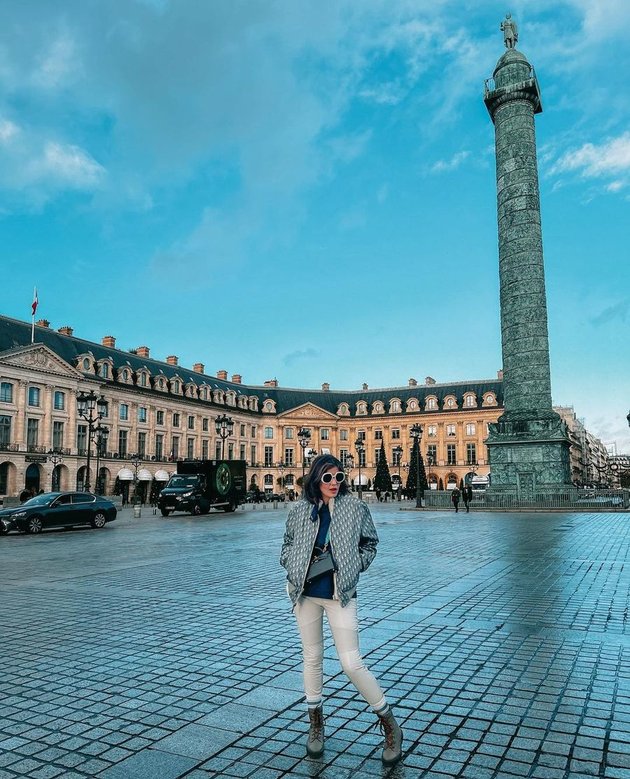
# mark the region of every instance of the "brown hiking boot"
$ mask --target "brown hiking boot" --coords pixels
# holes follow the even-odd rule
[[[384,715],[378,714],[381,730],[385,736],[385,740],[383,745],[382,760],[383,764],[388,766],[397,763],[400,759],[402,755],[402,743],[403,733],[395,718],[390,708]]]
[[[306,749],[309,757],[318,758],[323,754],[324,748],[324,728],[323,709],[321,705],[316,708],[308,708],[310,725]]]

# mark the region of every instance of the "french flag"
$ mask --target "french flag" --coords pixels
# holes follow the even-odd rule
[[[35,286],[34,291],[34,295],[32,305],[32,315],[34,318],[38,305],[38,298],[37,289]]]

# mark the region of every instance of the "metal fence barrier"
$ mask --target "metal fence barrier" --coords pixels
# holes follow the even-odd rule
[[[630,506],[630,490],[601,490],[577,489],[554,495],[540,494],[527,498],[519,498],[514,495],[506,495],[488,494],[484,491],[474,491],[470,509],[496,509],[500,510],[519,509],[548,509],[578,511],[602,510],[607,512],[628,510]],[[425,490],[423,504],[425,508],[452,509],[452,491],[448,490],[443,491]],[[460,508],[465,505],[460,497]]]

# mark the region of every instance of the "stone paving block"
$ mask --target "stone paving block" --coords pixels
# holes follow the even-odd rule
[[[151,749],[145,749],[121,762],[93,775],[101,779],[158,779],[177,779],[182,776],[188,771],[195,767],[197,761],[192,758]]]
[[[239,705],[249,706],[262,708],[271,711],[280,711],[291,705],[303,700],[304,696],[303,692],[297,692],[294,690],[289,690],[272,687],[259,687],[241,696],[237,700]]]
[[[258,726],[263,722],[271,718],[272,714],[268,709],[263,709],[244,705],[240,703],[230,703],[217,708],[199,720],[197,724],[226,730],[230,732],[243,733],[249,732]]]
[[[228,731],[197,724],[190,724],[169,736],[155,743],[154,748],[166,752],[170,752],[201,760],[206,760],[229,745],[238,737],[236,733]]]

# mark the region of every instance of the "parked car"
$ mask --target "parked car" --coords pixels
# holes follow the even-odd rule
[[[58,527],[71,527],[77,525],[90,525],[95,528],[101,528],[116,518],[117,512],[115,505],[104,497],[84,492],[53,492],[39,494],[17,507],[0,511],[1,532],[5,533],[15,529],[21,532],[38,533],[47,528]]]

